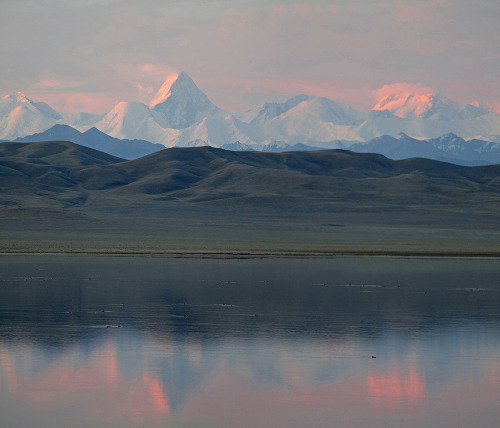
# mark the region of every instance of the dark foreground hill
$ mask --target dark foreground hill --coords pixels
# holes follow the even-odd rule
[[[278,153],[234,152],[208,147],[166,149],[136,160],[128,161],[67,142],[24,143],[0,143],[0,208],[4,226],[14,236],[22,221],[26,230],[46,231],[114,234],[119,237],[133,234],[138,240],[145,236],[164,237],[157,245],[172,248],[172,242],[196,242],[201,250],[210,239],[228,243],[227,248],[248,248],[248,242],[272,241],[285,247],[295,238],[309,248],[324,248],[334,229],[356,227],[378,228],[374,236],[383,241],[388,237],[380,231],[396,227],[415,233],[413,228],[433,228],[475,231],[476,237],[486,230],[493,240],[498,229],[500,208],[500,166],[465,167],[424,159],[390,160],[380,155],[355,153],[341,150]],[[362,239],[360,228],[353,239]]]

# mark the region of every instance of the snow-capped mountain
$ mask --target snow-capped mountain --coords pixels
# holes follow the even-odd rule
[[[257,125],[261,138],[260,142],[280,140],[292,144],[306,141],[314,145],[321,145],[338,139],[351,140],[359,140],[359,134],[357,129],[364,121],[366,115],[346,105],[325,98],[307,97],[296,105],[273,118]]]
[[[19,91],[16,95],[7,95],[0,99],[0,139],[12,139],[20,136],[42,131],[49,128],[64,118],[44,102],[35,102],[29,99]]]
[[[184,129],[200,121],[206,117],[210,117],[217,113],[222,114],[225,112],[220,111],[196,85],[193,81],[185,72],[181,72],[179,75],[168,77],[150,103],[150,107],[156,112],[161,113],[158,117],[163,128]]]
[[[367,142],[356,143],[349,146],[349,150],[365,153],[380,153],[392,159],[404,159],[418,157],[450,162],[463,165],[482,165],[500,162],[500,143],[493,142],[476,139],[466,140],[452,133],[445,134],[437,138],[427,139],[421,140],[413,138],[402,132],[395,136],[384,135],[373,139]]]
[[[314,98],[306,95],[300,94],[282,103],[272,102],[267,102],[247,111],[239,113],[233,113],[234,116],[244,123],[253,124],[261,124],[273,119],[287,112],[302,102]]]
[[[378,111],[390,111],[396,116],[406,119],[430,119],[444,121],[463,120],[472,119],[489,113],[489,111],[469,104],[458,104],[435,91],[422,90],[397,92],[386,95],[374,106],[373,110]]]
[[[167,147],[197,145],[201,142],[205,145],[209,144],[219,146],[229,141],[233,142],[238,139],[248,139],[234,125],[234,118],[228,113],[212,104],[206,95],[200,90],[186,73],[182,72],[178,75],[167,78],[151,102],[149,107],[141,103],[121,102],[93,126],[115,138],[142,139],[162,144]]]
[[[64,115],[64,123],[70,126],[83,127],[91,126],[103,118],[105,116],[102,114],[93,114],[84,112],[80,112],[75,114]]]
[[[136,139],[143,139],[154,142],[159,142],[163,139],[164,129],[159,123],[161,119],[159,114],[142,103],[130,102],[120,102],[108,113],[100,120],[93,125],[101,131],[115,138]]]
[[[56,124],[69,124],[81,131],[94,127],[113,137],[123,139],[139,139],[161,144],[167,147],[209,145],[220,147],[237,142],[250,149],[261,150],[277,144],[293,146],[300,143],[322,148],[344,148],[357,142],[364,142],[383,135],[395,135],[402,132],[416,139],[434,138],[452,132],[466,139],[487,135],[500,135],[500,115],[471,105],[455,103],[434,91],[414,90],[386,93],[371,111],[359,111],[347,105],[329,99],[299,94],[282,103],[266,103],[242,113],[231,113],[216,107],[185,72],[176,75],[168,77],[151,101],[149,106],[142,103],[121,102],[103,116],[90,115],[85,113],[68,116],[57,113],[44,103],[36,103],[21,95],[4,97],[0,105],[0,138],[11,139],[43,131]]]

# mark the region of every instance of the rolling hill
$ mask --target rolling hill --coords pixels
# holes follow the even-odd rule
[[[471,202],[489,201],[493,204],[500,202],[500,166],[466,167],[419,158],[394,161],[377,154],[363,154],[340,150],[272,153],[254,152],[234,152],[210,147],[166,149],[138,159],[127,161],[92,149],[67,142],[1,143],[2,191],[4,197],[14,185],[19,189],[22,182],[30,183],[17,198],[28,201],[32,192],[47,197],[48,203],[54,203],[69,190],[98,199],[132,197],[136,200],[159,201],[169,199],[211,204],[240,204],[254,206],[260,202],[271,203],[273,208],[279,209],[281,202],[288,201],[298,210],[312,208],[327,210],[342,206],[351,206],[358,209],[364,206],[377,207],[429,205],[469,206]]]
[[[43,243],[65,232],[67,245],[73,246],[83,238],[116,248],[110,242],[135,242],[135,248],[152,241],[157,248],[215,248],[234,249],[267,247],[280,248],[329,248],[343,244],[345,249],[358,246],[390,249],[393,245],[406,246],[424,239],[424,230],[435,230],[424,248],[452,247],[463,252],[476,240],[481,238],[482,252],[500,251],[498,240],[500,201],[500,165],[467,167],[418,158],[395,161],[376,154],[363,154],[342,150],[273,153],[228,151],[210,147],[165,149],[135,160],[126,160],[68,142],[41,142],[37,143],[0,143],[0,214],[6,235],[16,242],[20,235]],[[461,236],[457,230],[472,241],[453,244]],[[444,239],[439,230],[456,230]],[[476,242],[474,251],[481,252]]]

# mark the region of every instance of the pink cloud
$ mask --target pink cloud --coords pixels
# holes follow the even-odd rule
[[[162,65],[148,64],[137,64],[137,69],[142,73],[164,77],[170,75],[179,73],[177,72],[179,71],[169,66]]]
[[[395,12],[398,21],[406,23],[416,23],[420,24],[433,22],[436,19],[428,14],[428,6],[422,7],[417,6],[409,4],[402,4],[397,6]]]
[[[435,94],[436,94],[437,90],[435,88],[427,87],[420,83],[398,82],[400,83],[389,84],[385,85],[380,88],[373,91],[371,95],[373,100],[378,105],[373,108],[377,109],[377,106],[384,100],[390,97],[407,95],[405,96],[410,97],[419,97],[428,98]]]
[[[480,108],[486,109],[490,111],[495,113],[500,114],[500,101],[496,102],[495,101],[491,102],[486,102],[475,100],[468,103],[470,104]]]
[[[431,87],[425,86],[423,84],[419,83],[397,82],[399,83],[388,84],[384,85],[380,88],[373,91],[373,96],[377,99],[390,95],[406,92],[415,94],[428,93],[435,93],[437,90]]]
[[[78,86],[78,83],[74,82],[70,82],[58,79],[46,79],[38,82],[33,86],[33,88],[40,89],[51,89],[55,90],[63,88],[73,87]]]
[[[116,97],[111,94],[99,93],[85,93],[69,91],[51,92],[36,90],[32,90],[28,92],[28,96],[35,101],[44,101],[57,111],[67,113],[89,112],[94,113],[103,113],[107,111],[118,102]]]
[[[210,99],[217,105],[229,111],[241,111],[242,100],[246,99],[250,100],[245,107],[245,109],[254,107],[261,102],[283,100],[295,95],[302,94],[313,96],[330,98],[336,101],[343,102],[357,108],[366,108],[370,107],[367,97],[368,89],[363,89],[355,79],[346,78],[333,80],[324,78],[311,79],[306,77],[229,77],[214,76],[210,78],[206,77],[196,82],[208,94]],[[237,105],[234,101],[237,97],[241,98]],[[248,95],[259,95],[254,97]]]
[[[136,86],[141,98],[151,98],[154,96],[155,92],[155,88],[154,88],[151,86],[143,86],[141,83],[137,83]]]
[[[293,4],[283,4],[274,6],[269,12],[269,16],[274,19],[282,20],[289,19],[298,19],[302,20],[307,19],[315,19],[319,18],[323,19],[339,13],[341,7],[334,5],[323,5],[307,3],[295,3]]]

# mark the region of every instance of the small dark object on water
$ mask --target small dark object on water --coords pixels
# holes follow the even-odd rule
[[[107,325],[106,328],[111,328],[111,326],[109,325]]]
[[[71,310],[70,312],[69,310],[68,314],[72,314]]]
[[[184,314],[184,318],[187,318],[188,317],[187,314]]]
[[[377,358],[377,357],[372,355],[371,358],[373,359]]]
[[[260,316],[256,313],[253,315],[256,317]]]

